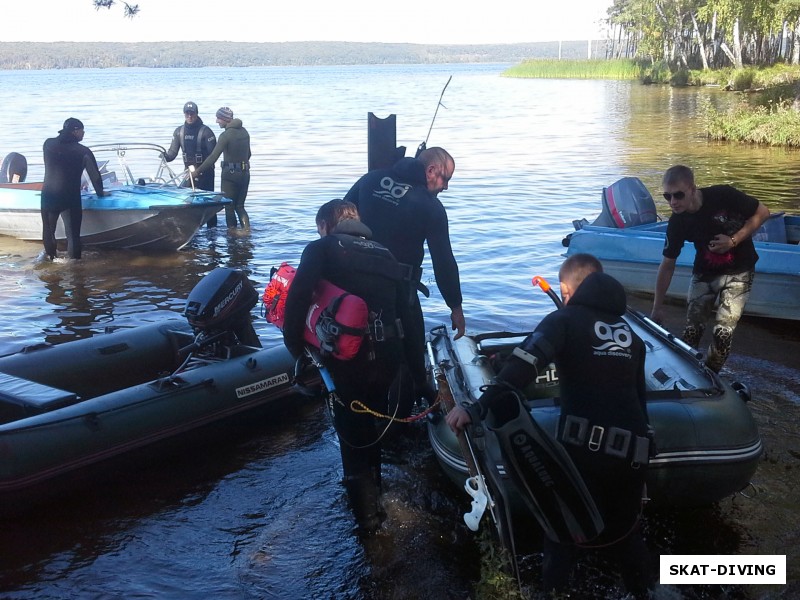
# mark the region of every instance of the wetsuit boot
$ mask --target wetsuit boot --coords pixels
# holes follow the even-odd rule
[[[373,533],[381,527],[382,520],[381,516],[379,487],[372,476],[349,476],[344,478],[344,483],[359,530],[364,533]]]

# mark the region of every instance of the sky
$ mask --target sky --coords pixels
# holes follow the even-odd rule
[[[330,41],[441,44],[483,44],[578,40],[602,37],[600,23],[612,0],[401,0],[291,0],[279,2],[268,0],[132,0],[141,10],[133,19],[124,18],[120,0],[110,9],[95,10],[92,0],[17,0],[2,4],[3,33],[0,41],[10,42],[29,41],[108,41],[131,42],[171,41],[242,41],[251,42]]]

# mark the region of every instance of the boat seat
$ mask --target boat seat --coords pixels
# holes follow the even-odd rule
[[[12,405],[22,409],[23,416],[27,416],[46,412],[74,404],[79,400],[77,394],[4,373],[0,373],[0,402]]]

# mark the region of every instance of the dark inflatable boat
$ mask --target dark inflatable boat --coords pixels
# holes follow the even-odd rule
[[[10,497],[41,484],[70,475],[74,471],[168,438],[266,406],[285,402],[294,396],[295,362],[282,344],[269,349],[262,349],[251,323],[250,312],[258,300],[257,292],[241,272],[220,267],[207,275],[190,293],[183,319],[173,319],[54,346],[40,345],[0,359],[0,498]]]
[[[728,384],[704,366],[697,352],[641,314],[628,310],[624,318],[647,345],[646,370],[649,418],[655,430],[657,453],[651,460],[648,471],[647,492],[653,503],[669,506],[693,506],[714,503],[747,487],[756,469],[763,450],[758,430],[747,404],[750,392],[741,384]],[[496,435],[486,426],[469,426],[465,440],[460,443],[439,412],[429,420],[429,438],[438,461],[449,477],[473,496],[473,513],[464,516],[468,523],[477,527],[476,516],[480,518],[481,504],[491,508],[493,503],[504,503],[511,514],[525,511],[524,504],[504,465]],[[448,327],[440,326],[429,333],[429,350],[432,372],[439,375],[440,386],[449,388],[455,402],[463,406],[473,402],[481,395],[481,388],[493,379],[498,358],[508,355],[528,334],[496,333],[466,336],[454,341]],[[554,436],[560,415],[558,376],[552,364],[526,391],[524,404],[539,425]],[[470,466],[465,458],[464,441],[468,450]]]

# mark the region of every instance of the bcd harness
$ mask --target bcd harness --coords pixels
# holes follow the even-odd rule
[[[382,311],[371,311],[363,299],[340,288],[325,280],[321,280],[314,291],[304,327],[304,340],[320,350],[322,356],[329,355],[341,360],[350,360],[357,355],[365,338],[371,344],[404,337],[402,322],[398,317],[393,322],[385,323],[382,318]],[[408,265],[398,263],[384,247],[372,241],[344,234],[332,234],[346,253],[348,267],[355,272],[381,276],[397,283],[401,281],[413,282],[414,269]],[[279,268],[272,268],[269,282],[262,298],[267,320],[283,330],[286,295],[297,270],[284,262]],[[372,347],[367,357],[374,358],[374,351]]]
[[[207,129],[209,134],[213,134],[207,125],[203,124],[198,130],[194,142],[194,158],[190,152],[186,152],[185,124],[180,127],[179,138],[181,142],[181,148],[185,151],[182,153],[184,164],[187,168],[190,166],[199,166],[204,162],[205,158],[202,147],[202,135]]]

